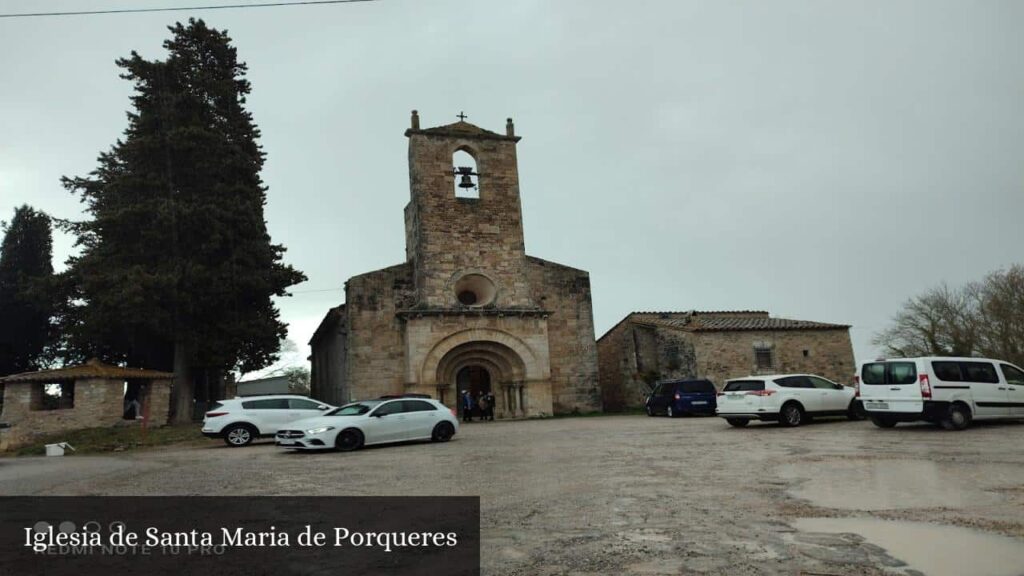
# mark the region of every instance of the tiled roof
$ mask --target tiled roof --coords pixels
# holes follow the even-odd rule
[[[637,323],[660,326],[692,332],[749,331],[819,330],[847,329],[849,325],[825,323],[820,322],[770,317],[768,311],[736,310],[734,311],[686,311],[634,312],[625,318]]]
[[[769,312],[761,310],[723,310],[709,311],[687,310],[685,311],[637,311],[631,312],[631,315],[657,315],[680,316],[703,315],[751,315],[768,316]]]
[[[677,326],[685,330],[697,332],[708,331],[754,331],[767,330],[771,331],[782,330],[821,330],[850,328],[846,325],[780,318],[760,317],[732,317],[695,315],[685,326]]]
[[[0,382],[6,383],[23,382],[49,382],[63,380],[75,380],[91,378],[95,378],[115,380],[130,379],[169,380],[175,378],[173,373],[134,368],[125,368],[102,363],[97,359],[93,359],[84,364],[57,369],[21,373],[0,378]]]
[[[308,343],[312,346],[318,340],[332,327],[338,322],[344,320],[344,315],[345,303],[328,310],[324,318],[318,326]]]

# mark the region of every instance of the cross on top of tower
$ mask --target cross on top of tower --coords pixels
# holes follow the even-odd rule
[[[462,111],[459,112],[461,113],[456,116],[461,120],[459,121],[463,121],[469,116],[465,115]]]

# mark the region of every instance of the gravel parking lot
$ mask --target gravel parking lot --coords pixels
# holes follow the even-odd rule
[[[371,448],[353,453],[296,454],[265,444],[235,450],[213,442],[208,447],[140,452],[114,456],[0,459],[0,494],[93,495],[478,495],[482,498],[483,572],[490,575],[831,574],[838,575],[971,573],[979,576],[1024,573],[1024,423],[981,424],[958,434],[921,424],[880,431],[867,422],[823,421],[792,430],[762,423],[735,430],[716,418],[649,418],[642,415],[465,424],[452,442]],[[962,550],[970,541],[981,554]],[[959,554],[942,556],[956,545]]]

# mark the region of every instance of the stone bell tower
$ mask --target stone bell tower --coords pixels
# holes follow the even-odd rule
[[[410,201],[405,210],[407,259],[414,268],[415,307],[428,309],[481,308],[536,309],[527,280],[516,148],[519,137],[515,136],[512,120],[508,119],[505,134],[497,134],[465,122],[463,115],[457,123],[421,130],[417,111],[412,111],[412,126],[405,133],[409,140]],[[452,159],[457,152],[465,152],[475,161],[477,170],[472,174],[466,166],[461,175]],[[456,196],[456,180],[469,183],[475,177],[475,194],[468,197]]]
[[[475,400],[491,397],[496,418],[515,418],[600,410],[589,274],[581,270],[525,254],[516,147],[519,141],[510,118],[503,135],[471,125],[460,113],[458,123],[423,129],[415,110],[406,135],[409,145],[410,201],[405,210],[406,262],[352,277],[346,284],[345,303],[331,309],[312,339],[313,397],[337,403],[385,394],[408,393],[428,394],[455,409],[464,393]]]

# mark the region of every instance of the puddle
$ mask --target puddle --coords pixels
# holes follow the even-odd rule
[[[1006,497],[986,490],[1024,484],[1024,467],[1004,465],[987,465],[982,468],[976,465],[945,462],[939,463],[923,460],[855,460],[818,462],[800,462],[779,468],[781,478],[790,480],[799,479],[804,480],[789,490],[791,495],[821,507],[852,510],[876,510],[941,507],[958,508],[997,505],[1004,501]]]
[[[861,536],[869,543],[885,549],[888,555],[907,563],[910,568],[931,576],[1024,576],[1024,541],[963,528],[915,522],[890,521],[864,518],[805,518],[794,521],[794,527],[803,532],[836,533],[852,533]]]

